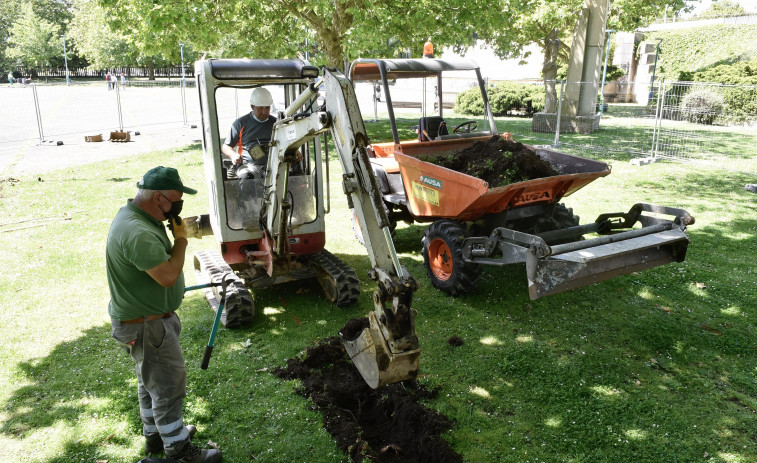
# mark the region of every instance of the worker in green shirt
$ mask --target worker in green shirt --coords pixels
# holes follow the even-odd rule
[[[184,463],[220,462],[223,456],[217,449],[201,450],[190,441],[196,429],[193,425],[185,426],[182,416],[183,399],[186,395],[186,368],[179,339],[181,323],[175,311],[179,308],[184,295],[184,282],[183,269],[187,244],[185,225],[179,216],[183,205],[182,194],[195,194],[197,190],[184,186],[176,169],[159,166],[148,171],[137,184],[137,193],[117,213],[110,227],[106,249],[107,276],[111,297],[108,309],[111,319],[113,336],[135,361],[138,384],[138,397],[146,451],[151,454],[165,451],[167,458]],[[173,244],[169,238],[164,223],[168,219],[172,225]]]

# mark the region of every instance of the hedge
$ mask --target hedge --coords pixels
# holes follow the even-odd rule
[[[517,112],[530,116],[544,109],[545,99],[544,87],[540,85],[512,82],[500,82],[495,84],[488,89],[488,95],[493,116],[503,116],[512,115]],[[484,105],[479,88],[475,87],[458,94],[455,105],[455,113],[477,116],[484,115]]]

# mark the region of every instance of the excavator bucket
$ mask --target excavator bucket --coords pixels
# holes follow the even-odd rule
[[[347,352],[366,383],[373,389],[389,384],[415,378],[418,373],[421,350],[417,348],[398,352],[393,352],[381,329],[374,312],[368,314],[369,327],[363,329],[355,340],[346,339],[345,334],[341,333],[343,344]]]
[[[109,141],[114,142],[126,142],[130,141],[130,134],[129,132],[119,131],[112,131],[114,132],[110,132],[110,136]]]

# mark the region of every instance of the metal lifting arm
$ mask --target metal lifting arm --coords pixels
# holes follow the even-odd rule
[[[291,207],[286,196],[289,167],[297,159],[296,148],[326,131],[331,131],[343,172],[343,189],[361,227],[372,268],[369,275],[379,286],[373,295],[374,309],[368,316],[369,326],[362,330],[357,337],[342,335],[345,348],[368,385],[373,388],[416,377],[418,370],[420,350],[414,324],[416,312],[411,308],[413,293],[418,287],[417,281],[400,263],[390,234],[389,225],[378,185],[367,154],[368,140],[352,83],[340,73],[325,70],[322,79],[326,95],[326,111],[300,115],[294,114],[297,108],[316,96],[321,80],[308,87],[285,112],[285,119],[276,123],[272,137],[273,142],[268,161],[267,192],[262,209],[261,224],[271,244],[274,259],[288,260],[287,225]]]

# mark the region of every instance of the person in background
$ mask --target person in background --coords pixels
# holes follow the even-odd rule
[[[11,70],[8,74],[8,81],[11,86],[14,84],[15,79],[14,79],[12,71]]]
[[[181,323],[176,311],[184,297],[184,280],[183,269],[187,244],[187,235],[183,221],[179,216],[183,205],[182,194],[195,194],[197,190],[184,186],[176,169],[160,166],[149,170],[137,184],[137,193],[117,213],[110,227],[106,247],[106,270],[111,299],[108,307],[112,328],[112,336],[132,358],[136,367],[138,398],[146,453],[164,452],[169,459],[182,463],[216,463],[222,460],[221,452],[215,449],[203,450],[194,445],[191,440],[197,428],[185,425],[182,416],[183,399],[186,395],[186,367],[179,339]],[[172,243],[163,224],[168,219],[174,239]]]

